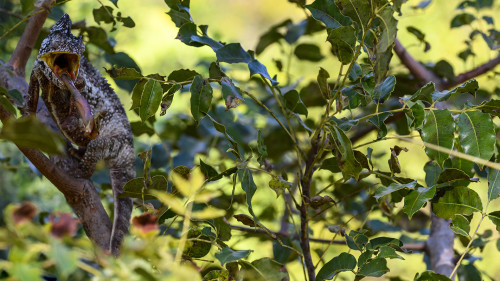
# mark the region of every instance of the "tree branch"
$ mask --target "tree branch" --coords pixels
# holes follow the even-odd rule
[[[454,267],[454,249],[453,251],[454,234],[449,227],[451,220],[448,220],[437,217],[434,213],[431,213],[431,233],[426,243],[426,249],[429,254],[431,267],[434,272],[447,276],[450,276]]]
[[[448,82],[445,86],[446,89],[449,89],[461,84],[471,79],[486,73],[492,70],[499,64],[500,64],[500,54],[499,56],[467,72],[465,72],[456,76],[454,80]]]
[[[432,81],[436,84],[436,88],[441,88],[443,82],[440,78],[431,71],[426,68],[419,62],[412,57],[403,46],[396,37],[395,42],[394,51],[403,64],[410,72],[413,75],[420,81],[424,84],[428,83],[428,82]]]
[[[112,224],[100,200],[99,196],[90,179],[76,179],[69,170],[64,171],[42,153],[35,149],[18,146],[20,150],[50,182],[54,184],[62,194],[63,193],[68,203],[79,218],[88,237],[98,246],[103,249],[108,250],[111,233]],[[0,86],[9,89],[17,89],[23,94],[24,102],[26,105],[28,85],[24,78],[26,64],[43,25],[55,0],[38,0],[36,3],[36,9],[21,37],[7,65],[0,61]],[[0,119],[3,123],[8,119],[14,117],[7,110],[0,105]],[[75,165],[76,159],[66,156],[56,158],[57,161]],[[48,115],[47,109],[43,106],[41,114]]]

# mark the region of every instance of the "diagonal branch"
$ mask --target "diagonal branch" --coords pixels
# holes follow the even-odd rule
[[[495,58],[467,72],[465,72],[456,76],[455,79],[446,84],[444,88],[449,89],[461,84],[471,79],[486,73],[492,70],[498,65],[500,64],[500,55]]]
[[[79,218],[88,237],[98,246],[103,249],[109,249],[109,243],[111,235],[112,224],[100,200],[100,198],[90,179],[77,179],[68,171],[62,169],[38,150],[24,147],[18,146],[20,150],[50,182],[54,184],[59,191],[64,194],[66,200]],[[54,4],[54,0],[38,0],[36,3],[36,8],[25,29],[7,65],[0,61],[0,86],[9,89],[18,89],[22,94],[26,104],[28,85],[25,80],[24,76],[26,64],[43,25],[49,13],[51,8]],[[0,105],[0,119],[3,123],[13,115]],[[57,161],[67,163],[76,164],[75,160],[70,157],[59,157]]]

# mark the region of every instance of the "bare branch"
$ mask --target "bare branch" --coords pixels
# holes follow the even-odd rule
[[[467,72],[457,75],[453,81],[451,81],[445,85],[445,88],[448,89],[452,88],[465,82],[471,79],[486,73],[492,70],[499,64],[500,64],[500,54],[499,56]]]
[[[437,273],[448,276],[452,273],[454,266],[454,252],[453,250],[454,234],[449,227],[450,221],[437,217],[433,212],[431,215],[431,233],[426,243],[428,253],[430,258],[431,268]]]
[[[426,68],[419,62],[412,57],[402,45],[396,37],[395,42],[394,50],[397,56],[410,72],[413,75],[420,81],[424,84],[433,81],[436,85],[439,90],[442,83],[441,79],[431,71]]]

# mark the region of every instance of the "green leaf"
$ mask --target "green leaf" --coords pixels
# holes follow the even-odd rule
[[[368,119],[367,121],[373,124],[377,127],[378,131],[377,135],[377,139],[381,139],[387,135],[387,128],[385,124],[385,120],[390,116],[392,116],[392,113],[388,112],[385,112],[378,114]]]
[[[347,271],[353,271],[356,266],[356,258],[352,255],[348,253],[341,253],[341,254],[327,262],[319,271],[316,277],[316,281],[331,280],[337,273]]]
[[[161,103],[163,92],[161,85],[158,81],[150,79],[146,82],[143,89],[141,93],[140,99],[139,116],[144,123],[147,119],[155,114],[159,107]]]
[[[349,131],[352,127],[358,125],[359,121],[355,119],[349,119],[345,117],[343,117],[339,119],[334,116],[332,116],[329,120],[329,122],[333,122],[338,127],[345,132]]]
[[[355,29],[351,26],[346,26],[344,27],[340,27],[336,29],[329,29],[328,34],[327,40],[332,46],[332,50],[334,54],[338,57],[340,62],[345,65],[350,63],[352,60],[355,52],[356,38],[356,34]]]
[[[271,78],[268,72],[266,66],[261,63],[257,60],[253,59],[249,64],[248,62],[248,66],[250,73],[250,77],[251,77],[256,74],[260,74],[261,75],[265,78],[269,80],[273,86],[279,85],[275,78],[277,77]]]
[[[432,105],[433,101],[433,94],[437,92],[435,88],[435,86],[434,82],[429,82],[422,87],[410,97],[410,100],[416,102],[416,101],[421,100],[425,101]]]
[[[460,181],[474,182],[472,181],[468,175],[463,171],[458,169],[452,168],[447,168],[440,173],[437,182],[438,186],[436,187],[439,188],[444,187],[450,185],[455,182]]]
[[[324,23],[326,27],[334,29],[343,26],[349,26],[352,22],[351,18],[344,16],[334,2],[335,1],[323,0],[317,0],[310,4],[305,6],[311,13],[315,19]]]
[[[224,45],[219,42],[214,40],[206,35],[206,29],[202,29],[202,26],[198,26],[203,33],[203,35],[198,35],[197,29],[198,27],[193,23],[189,22],[182,25],[179,30],[178,34],[176,38],[187,45],[195,47],[200,47],[206,45],[212,48],[213,51],[216,52],[224,46]]]
[[[379,277],[383,275],[388,272],[389,272],[389,268],[387,266],[387,262],[385,258],[376,258],[362,265],[359,269],[358,275],[364,276],[375,277]]]
[[[330,76],[328,72],[324,69],[321,66],[317,76],[317,80],[321,93],[325,99],[328,99],[330,96],[330,91],[328,83],[328,81],[327,81]]]
[[[320,169],[328,170],[332,172],[333,173],[341,172],[340,167],[339,169],[339,164],[336,157],[332,157],[332,158],[325,159],[322,163]]]
[[[186,82],[194,80],[195,77],[200,75],[199,73],[193,70],[187,69],[180,69],[172,71],[169,75],[167,79],[170,81],[173,81],[181,83],[182,82]]]
[[[345,134],[342,130],[335,126],[329,128],[332,136],[335,140],[336,150],[338,154],[341,154],[336,157],[341,159],[339,160],[340,166],[345,180],[352,177],[358,180],[359,173],[361,172],[362,168],[356,160],[352,148],[352,144],[349,138]]]
[[[387,246],[382,246],[381,248],[380,246],[379,252],[377,256],[378,258],[382,258],[387,259],[387,258],[394,259],[400,259],[404,260],[404,258],[397,254],[395,249],[391,247]]]
[[[221,265],[223,265],[229,262],[233,262],[248,257],[248,255],[253,251],[251,250],[247,250],[235,251],[228,247],[224,247],[219,253],[215,253],[215,257],[220,261]]]
[[[9,275],[13,277],[16,280],[23,281],[44,280],[40,278],[43,274],[42,268],[41,266],[37,264],[26,263],[16,262],[18,263],[13,263],[11,267],[8,271]]]
[[[368,237],[362,233],[357,231],[352,230],[349,234],[350,235],[345,235],[346,241],[347,246],[351,249],[359,251],[363,251],[363,250],[368,242]]]
[[[488,217],[496,226],[497,231],[500,231],[500,211],[495,211],[488,214]]]
[[[265,257],[254,261],[251,263],[241,260],[239,262],[244,272],[245,280],[251,280],[274,281],[289,280],[288,272],[282,272],[281,269],[283,265],[269,258]]]
[[[459,142],[465,153],[488,161],[494,153],[496,138],[495,127],[489,114],[476,111],[468,111],[460,114],[457,122],[458,130]],[[478,166],[482,168],[483,164]]]
[[[443,110],[430,110],[425,112],[425,119],[420,133],[423,141],[452,150],[454,143],[455,123],[449,110],[445,109]],[[425,149],[426,153],[429,157],[437,162],[440,167],[442,167],[445,160],[449,158],[449,153],[439,152],[426,147]]]
[[[112,67],[114,68],[108,69],[110,70],[105,69],[105,70],[113,79],[124,80],[130,80],[143,78],[144,76],[135,69],[133,68],[122,67],[118,68]]]
[[[430,187],[426,188],[424,187],[420,187],[416,190],[412,190],[409,194],[405,196],[404,203],[403,211],[407,214],[410,220],[415,213],[422,208],[427,201],[433,198],[436,192],[436,187]]]
[[[279,28],[286,26],[292,23],[290,19],[287,19],[282,22],[271,27],[267,32],[260,36],[259,40],[255,49],[256,54],[258,55],[262,53],[267,47],[277,42],[283,38],[284,38],[283,34],[278,31]]]
[[[255,216],[253,212],[252,205],[251,201],[257,189],[257,187],[253,179],[253,177],[250,170],[246,168],[243,170],[243,174],[241,180],[241,186],[244,191],[245,191],[246,195],[246,200],[248,207],[250,213],[255,217]]]
[[[113,54],[115,53],[113,46],[107,36],[107,34],[105,30],[99,27],[87,27],[85,31],[87,32],[89,43],[93,44],[98,47],[105,51],[106,53]]]
[[[200,168],[202,172],[208,180],[215,178],[219,176],[219,173],[211,166],[205,163],[200,159]]]
[[[371,95],[374,102],[379,103],[383,103],[390,95],[394,90],[396,82],[396,78],[393,76],[389,76],[382,82],[377,84],[373,91],[372,95]]]
[[[489,101],[481,103],[482,104],[478,107],[485,113],[487,113],[495,116],[500,117],[500,100],[493,99],[489,100]]]
[[[14,106],[5,96],[1,95],[0,96],[0,106],[1,106],[5,109],[10,113],[12,114],[15,119],[17,116],[17,112],[15,107]]]
[[[417,273],[414,279],[414,281],[453,281],[447,277],[447,276],[436,273],[432,271],[426,271],[422,273],[421,274]]]
[[[217,60],[220,62],[233,63],[249,63],[252,61],[252,57],[241,47],[240,43],[231,43],[224,46],[216,51]]]
[[[116,23],[112,14],[113,8],[109,6],[101,6],[101,7],[97,9],[93,9],[93,16],[96,23],[100,24],[100,22],[109,23]]]
[[[58,240],[52,240],[52,246],[48,252],[49,259],[54,260],[58,275],[65,279],[78,268],[78,263],[80,259],[79,251],[74,251],[63,244]]]
[[[482,212],[482,205],[481,200],[478,194],[474,191],[466,187],[457,186],[445,191],[444,195],[438,198],[433,204],[433,210],[437,216],[445,219],[449,219],[453,218],[456,214],[469,215],[475,212]]]
[[[374,196],[377,200],[384,196],[392,193],[399,190],[404,189],[413,189],[416,187],[417,181],[412,181],[412,182],[405,184],[401,184],[393,183],[386,187],[381,186],[377,188],[376,192],[375,192]]]
[[[302,101],[299,94],[296,90],[291,90],[284,94],[285,104],[286,108],[296,113],[302,114],[306,116],[308,115],[308,111],[307,108]]]
[[[499,197],[500,197],[500,171],[495,169],[492,169],[488,167],[486,170],[488,175],[488,201],[491,201]]]
[[[321,61],[324,57],[321,53],[320,49],[317,45],[313,44],[306,43],[302,43],[302,44],[297,45],[294,51],[294,54],[301,60],[305,60],[315,62]]]
[[[436,92],[432,94],[433,101],[438,101],[440,102],[448,100],[452,95],[456,95],[466,93],[473,95],[477,92],[478,88],[479,88],[478,83],[475,79],[473,79],[464,83],[450,91],[445,90],[445,91],[440,92]]]
[[[456,15],[452,20],[450,26],[452,28],[454,28],[459,27],[464,25],[468,25],[476,19],[477,18],[473,15],[468,13],[463,13]]]
[[[178,91],[183,87],[179,84],[174,84],[163,97],[161,101],[161,109],[160,116],[162,116],[166,114],[166,112],[173,102],[174,94]]]
[[[191,96],[190,103],[191,101],[191,112],[194,118],[198,123],[204,117],[209,110],[211,105],[212,99],[212,88],[209,83],[204,80],[201,76],[196,76],[193,80],[190,88]]]
[[[392,51],[392,47],[395,41],[396,34],[397,30],[397,25],[398,21],[394,17],[394,11],[391,6],[386,5],[382,10],[378,12],[377,17],[382,22],[380,26],[382,30],[381,34],[378,36],[379,40],[377,44],[376,49],[377,53],[385,52],[389,50]]]
[[[127,182],[124,187],[124,193],[120,194],[118,198],[128,198],[126,197],[136,198],[142,200],[151,200],[156,198],[152,192],[153,191],[159,191],[166,192],[168,185],[166,178],[162,175],[156,175],[151,178],[151,182],[146,186],[144,177],[135,178]]]
[[[467,237],[469,236],[470,228],[470,224],[467,218],[460,214],[456,214],[453,218],[449,227],[454,233]]]
[[[0,135],[0,139],[8,140],[20,146],[38,149],[48,154],[62,154],[65,152],[66,142],[60,134],[56,133],[38,120],[35,115],[30,116],[18,119],[11,118],[5,121]]]
[[[361,29],[361,25],[362,26],[366,27],[372,15],[371,14],[372,9],[371,4],[372,1],[354,0],[341,0],[335,1],[341,9],[342,14],[348,17],[357,23],[358,23],[357,29]],[[350,25],[349,23],[345,25]]]

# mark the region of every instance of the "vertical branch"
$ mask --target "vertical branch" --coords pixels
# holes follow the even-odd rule
[[[42,28],[44,23],[50,12],[51,8],[55,3],[55,0],[37,0],[35,4],[35,9],[32,16],[29,21],[8,63],[7,63],[14,71],[18,76],[25,77],[25,67],[28,60]]]
[[[449,227],[451,220],[448,220],[437,217],[434,213],[431,213],[431,233],[426,243],[427,252],[430,258],[431,269],[437,273],[447,276],[450,276],[454,267],[454,253],[453,248],[454,234]]]

